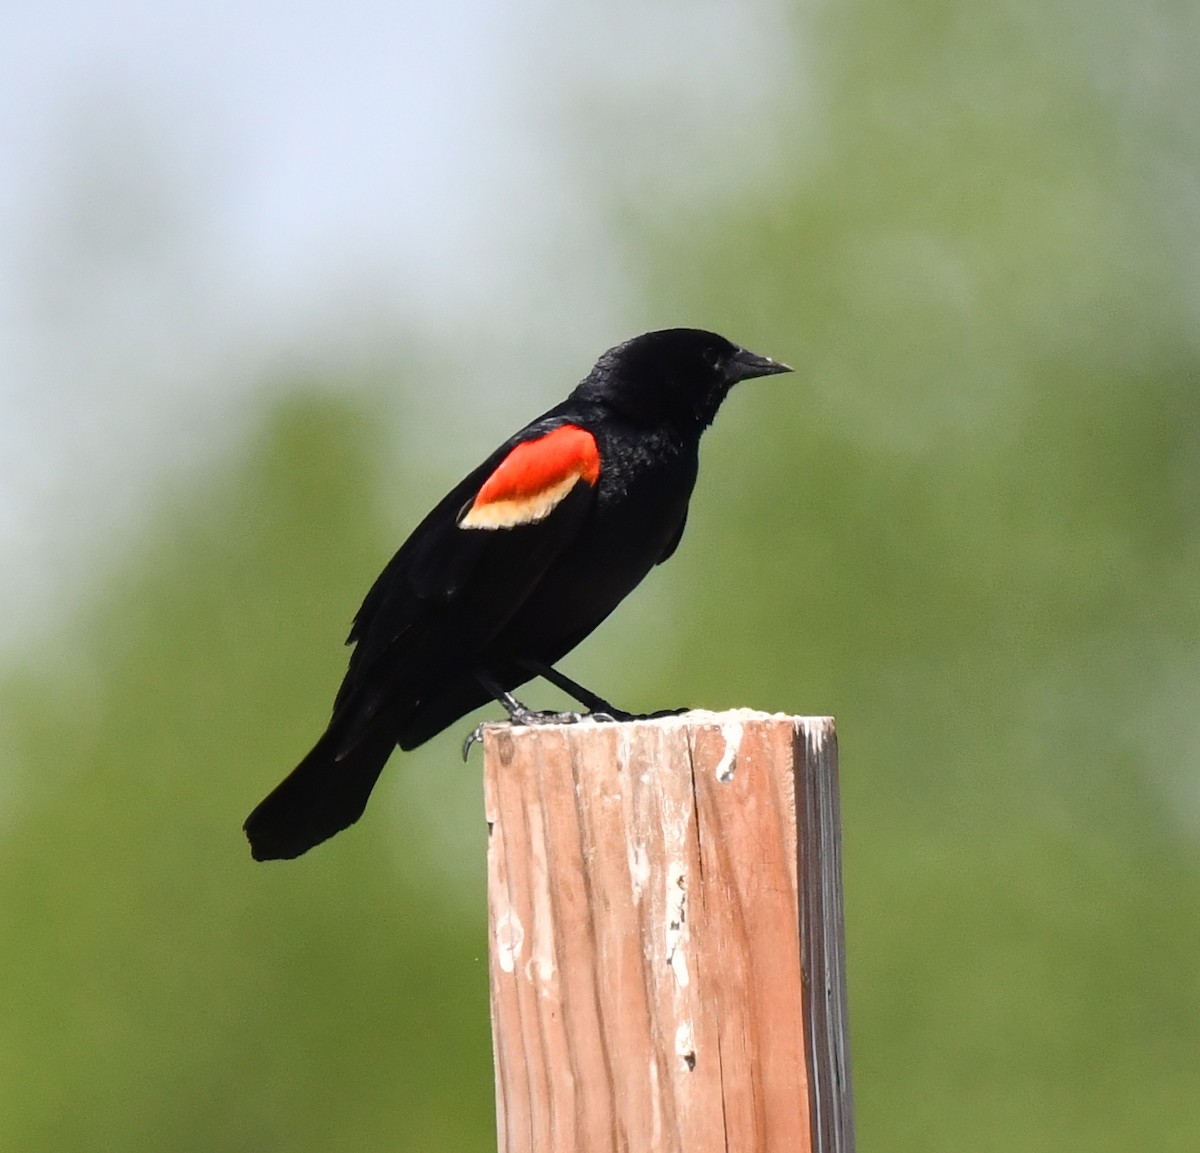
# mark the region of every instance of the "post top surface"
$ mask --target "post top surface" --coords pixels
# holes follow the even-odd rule
[[[826,715],[804,716],[777,712],[773,713],[749,708],[736,708],[724,710],[693,709],[681,714],[637,719],[619,722],[595,720],[586,716],[577,722],[560,726],[548,726],[567,732],[589,732],[602,728],[620,731],[645,727],[659,728],[668,731],[684,728],[744,726],[753,724],[788,723],[812,740],[822,741],[836,730],[835,717]],[[543,727],[515,725],[505,720],[483,725],[483,737],[509,731],[515,738]]]

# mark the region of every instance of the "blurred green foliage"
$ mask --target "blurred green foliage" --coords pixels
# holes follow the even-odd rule
[[[768,708],[834,711],[842,736],[851,1004],[860,1138],[864,1149],[1193,1149],[1200,1129],[1200,823],[1200,596],[1200,389],[1195,236],[1176,232],[1182,208],[1155,174],[1182,159],[1169,140],[1185,108],[1102,74],[1117,46],[1098,40],[1091,61],[1064,51],[1070,16],[944,6],[932,27],[916,11],[863,2],[831,16],[833,124],[819,165],[798,165],[721,213],[664,221],[665,255],[653,264],[647,293],[792,361],[801,372],[738,398],[711,435],[704,484],[678,570],[695,610],[677,672],[710,696]],[[1175,55],[1161,44],[1155,81],[1170,83]]]
[[[1200,84],[1179,62],[1188,14],[1158,13],[1160,38],[1144,42],[1134,10],[1108,4],[1098,32],[1087,8],[891,6],[868,0],[816,16],[823,131],[813,143],[810,108],[778,107],[779,156],[755,187],[720,204],[625,204],[647,322],[701,323],[796,365],[798,374],[743,386],[710,434],[688,534],[678,556],[567,666],[633,707],[682,703],[836,713],[841,729],[853,1048],[861,1148],[897,1150],[1194,1150],[1200,1127],[1200,596],[1200,345],[1197,341],[1197,250],[1177,172],[1195,184],[1200,159],[1184,119]],[[382,498],[380,412],[332,393],[300,392],[271,415],[239,465],[165,504],[142,549],[53,640],[62,647],[0,690],[8,772],[0,849],[0,1149],[479,1149],[493,1141],[478,764],[460,765],[455,731],[393,764],[363,824],[294,865],[252,866],[237,827],[246,811],[316,736],[342,666],[341,633],[394,540],[397,501],[408,524],[476,458],[451,461],[431,489],[427,462],[401,463]],[[429,385],[400,376],[388,386],[414,398]]]
[[[365,496],[379,483],[372,416],[339,402],[301,395],[276,414],[249,462],[167,509],[146,548],[84,621],[65,622],[57,677],[10,681],[3,696],[21,781],[0,847],[0,1038],[0,1147],[7,1149],[351,1150],[392,1147],[456,1150],[486,1145],[493,1124],[487,1007],[481,792],[462,820],[460,852],[474,860],[475,888],[448,900],[425,833],[410,811],[391,812],[381,798],[374,823],[287,869],[252,864],[239,825],[247,810],[319,731],[339,671],[341,633],[355,608],[364,574],[378,564],[381,529]],[[412,757],[400,772],[466,776],[452,739],[432,764]]]

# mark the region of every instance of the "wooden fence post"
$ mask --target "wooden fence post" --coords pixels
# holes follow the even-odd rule
[[[836,743],[833,718],[800,718],[742,710],[625,723],[530,727],[488,726],[484,733],[491,994],[499,1153],[853,1153],[854,1138],[846,1021]]]

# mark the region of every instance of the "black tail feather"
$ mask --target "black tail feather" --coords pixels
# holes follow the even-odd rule
[[[335,724],[297,766],[250,814],[244,825],[254,860],[293,859],[354,823],[362,815],[371,792],[396,743],[393,734],[379,727],[358,737],[349,748]]]

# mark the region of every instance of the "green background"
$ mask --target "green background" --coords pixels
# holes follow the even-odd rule
[[[1200,1138],[1200,91],[1196,10],[1188,5],[860,3],[770,12],[781,57],[761,123],[716,116],[705,154],[729,181],[672,170],[669,126],[635,126],[646,92],[607,101],[586,90],[561,103],[561,144],[623,270],[619,323],[598,346],[594,316],[573,333],[568,308],[546,304],[556,332],[531,341],[464,314],[443,333],[377,340],[355,357],[263,365],[270,401],[246,414],[221,461],[167,482],[135,545],[97,565],[83,604],[65,605],[35,650],[10,655],[0,686],[0,1150],[456,1150],[493,1147],[479,768],[457,758],[465,723],[391,766],[360,826],[294,864],[254,866],[239,831],[242,817],[318,735],[346,657],[339,645],[363,591],[417,517],[488,449],[567,390],[608,342],[668,323],[708,326],[798,369],[737,389],[707,439],[684,546],[563,668],[630,708],[744,706],[837,716],[841,743],[852,1050],[862,1150],[1195,1150]],[[593,270],[566,254],[555,275],[587,281]],[[638,149],[662,149],[654,164],[628,167]]]

